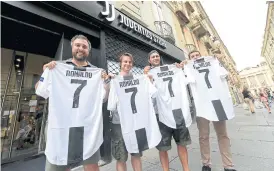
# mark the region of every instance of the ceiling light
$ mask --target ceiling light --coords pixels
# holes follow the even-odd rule
[[[15,59],[19,62],[21,62],[21,59],[19,58]]]
[[[14,65],[17,67],[19,67],[19,64]]]
[[[18,73],[22,72],[20,71],[22,70],[18,70]]]
[[[21,75],[21,72],[19,72],[18,75]]]

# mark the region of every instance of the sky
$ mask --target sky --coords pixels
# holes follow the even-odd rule
[[[266,1],[260,0],[239,0],[235,1],[229,0],[202,0],[201,3],[210,19],[222,40],[236,63],[238,72],[239,71],[247,67],[256,66],[260,61],[261,54],[261,50],[263,43],[263,39],[266,21],[267,15],[267,6]]]

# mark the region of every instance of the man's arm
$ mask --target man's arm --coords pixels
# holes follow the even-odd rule
[[[110,85],[111,77],[114,77],[110,74],[108,75],[105,70],[103,70],[101,76],[103,80],[104,78],[104,83],[105,95],[103,101],[104,104],[108,99],[110,89]]]
[[[35,85],[35,90],[36,90],[39,84],[39,80]]]
[[[53,69],[56,65],[56,61],[52,61],[44,65],[43,66],[43,72],[46,68]],[[36,90],[39,84],[39,80],[35,85],[35,90]]]
[[[108,99],[109,94],[110,90],[110,83],[108,82],[107,84],[106,81],[104,81],[105,97],[104,95],[103,103],[105,103]]]

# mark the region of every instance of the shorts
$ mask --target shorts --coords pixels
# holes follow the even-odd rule
[[[63,165],[57,165],[51,164],[47,159],[46,162],[45,171],[67,171],[67,169],[70,169],[74,167],[75,166]],[[98,163],[100,159],[100,149],[98,149],[96,153],[95,153],[89,158],[85,160],[81,163],[82,165],[97,164],[98,164]]]
[[[158,122],[160,131],[162,135],[162,138],[160,142],[157,146],[156,148],[160,151],[167,151],[171,149],[171,138],[173,137],[177,145],[186,146],[191,144],[191,139],[188,128],[186,127],[178,129],[174,129],[167,126],[159,121]]]
[[[119,124],[112,124],[111,129],[111,145],[112,155],[117,161],[126,162],[128,158],[128,152],[126,148],[124,140],[122,134],[121,125]],[[142,157],[142,153],[131,153],[131,156],[140,157]]]

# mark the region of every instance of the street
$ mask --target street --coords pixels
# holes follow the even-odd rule
[[[274,114],[269,115],[265,109],[257,109],[255,115],[251,115],[248,111],[244,110],[240,104],[238,107],[235,107],[236,117],[232,120],[227,122],[228,133],[231,140],[233,159],[235,166],[238,171],[274,171]],[[192,140],[192,144],[188,148],[190,169],[194,171],[200,171],[202,166],[200,160],[200,155],[197,126],[194,123],[190,128],[190,132]],[[143,163],[143,171],[161,171],[161,166],[158,155],[158,151],[154,149],[144,152]],[[216,135],[213,126],[211,125],[211,152],[213,168],[212,171],[223,171],[222,162],[220,156]],[[169,151],[170,165],[170,171],[178,171],[182,170],[181,164],[177,154],[177,149],[173,140],[173,147],[171,151]],[[115,162],[102,167],[101,171],[115,171]],[[132,171],[130,160],[126,163],[129,171]]]
[[[256,114],[252,115],[247,111],[242,108],[242,104],[235,108],[236,116],[233,120],[227,122],[228,133],[231,140],[233,159],[235,166],[238,171],[274,171],[274,114],[268,114],[266,109],[256,109]],[[192,140],[192,144],[188,148],[190,169],[193,171],[200,171],[201,169],[200,155],[198,139],[198,133],[196,124],[193,124],[190,128],[190,132]],[[44,169],[44,156],[39,158],[23,162],[17,162],[3,167],[1,171],[36,171]],[[143,171],[161,171],[161,166],[158,155],[158,151],[155,149],[146,151],[142,159],[143,163]],[[218,145],[215,132],[211,124],[211,151],[213,171],[223,171],[221,159],[219,153]],[[173,148],[169,151],[170,165],[170,171],[178,171],[182,170],[174,142],[173,143]],[[100,168],[100,171],[115,171],[115,160],[113,162]],[[127,162],[128,167],[128,171],[132,171],[130,160]],[[83,171],[82,167],[72,169],[75,171]],[[274,107],[271,108],[274,112]]]

